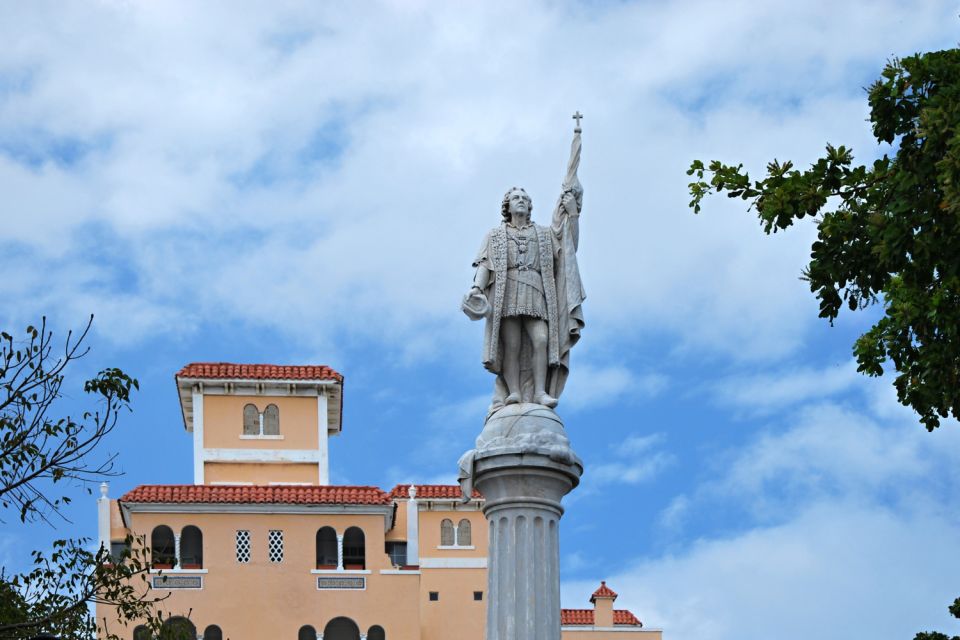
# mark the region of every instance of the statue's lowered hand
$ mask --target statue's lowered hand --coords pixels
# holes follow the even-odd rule
[[[467,317],[473,320],[478,320],[482,319],[488,315],[490,311],[490,305],[485,295],[478,288],[472,288],[464,297],[462,301],[461,308]]]

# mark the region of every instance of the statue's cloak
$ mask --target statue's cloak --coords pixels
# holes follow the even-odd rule
[[[576,256],[578,237],[578,215],[570,215],[559,202],[551,226],[534,225],[537,235],[543,290],[547,308],[548,340],[548,367],[546,392],[555,398],[559,398],[563,390],[569,370],[569,351],[579,339],[584,324],[582,306],[585,296],[580,278]],[[503,353],[500,328],[503,317],[505,283],[507,275],[507,236],[505,223],[487,233],[474,266],[483,265],[494,274],[484,293],[490,306],[486,321],[483,354],[483,367],[498,375],[493,402],[502,401],[506,394],[506,388],[501,376]],[[520,357],[522,401],[532,401],[533,389],[529,339],[523,331]]]

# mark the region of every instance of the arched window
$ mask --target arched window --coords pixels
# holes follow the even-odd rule
[[[297,638],[299,640],[317,640],[317,635],[315,630],[313,626],[307,625],[303,625],[299,630]]]
[[[469,546],[472,544],[471,539],[472,539],[471,532],[471,522],[465,518],[458,523],[456,535],[456,544],[459,546]]]
[[[203,554],[202,533],[198,527],[189,525],[183,528],[181,535],[181,550],[180,567],[184,569],[203,569]]]
[[[441,523],[441,540],[440,542],[441,546],[453,546],[455,543],[455,534],[452,520],[448,519],[443,519]]]
[[[203,636],[203,640],[223,640],[223,636],[222,631],[219,626],[215,625],[209,625],[205,630]]]
[[[245,404],[243,411],[243,435],[260,435],[260,416],[258,408],[253,404]]]
[[[359,640],[360,636],[359,632],[359,628],[353,620],[343,617],[333,618],[326,626],[323,635],[324,640]]]
[[[330,527],[323,527],[317,531],[316,538],[316,569],[336,569],[338,563],[337,542],[336,533],[334,529]]]
[[[379,625],[375,625],[370,628],[366,636],[367,640],[385,640],[385,633],[383,628]]]
[[[363,531],[357,527],[350,527],[345,532],[343,542],[343,565],[344,569],[365,569],[365,539]]]
[[[133,640],[151,640],[151,635],[150,631],[147,626],[142,625],[138,625],[133,632]]]
[[[162,640],[195,640],[196,636],[196,629],[192,622],[187,618],[179,616],[168,618],[162,625],[159,638]]]
[[[269,404],[263,412],[263,435],[279,435],[279,408],[274,404]]]
[[[151,562],[154,568],[173,568],[175,561],[175,546],[174,535],[172,529],[165,525],[159,525],[153,529],[151,537]]]

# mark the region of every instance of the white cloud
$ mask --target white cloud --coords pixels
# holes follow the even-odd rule
[[[721,380],[715,384],[713,390],[718,402],[724,405],[741,408],[753,413],[763,414],[772,412],[813,399],[827,398],[839,394],[859,385],[866,386],[867,380],[857,372],[855,361],[851,360],[843,364],[819,369],[806,366],[784,367],[760,374],[750,375],[734,375]]]
[[[0,240],[17,243],[49,296],[26,300],[16,282],[0,283],[0,295],[22,301],[15,313],[30,316],[57,307],[101,309],[117,298],[116,271],[132,273],[117,319],[140,309],[139,336],[233,319],[302,338],[307,349],[323,349],[345,334],[380,343],[410,360],[443,357],[449,344],[461,344],[471,330],[455,308],[471,277],[469,262],[485,229],[494,224],[500,194],[509,184],[527,184],[541,216],[555,195],[565,159],[570,111],[586,112],[582,174],[586,190],[581,263],[589,295],[587,335],[599,344],[625,344],[665,330],[679,337],[681,351],[775,360],[796,350],[815,314],[815,303],[796,278],[806,258],[811,228],[764,239],[741,203],[710,201],[707,214],[695,218],[687,209],[685,166],[695,157],[743,159],[758,167],[772,155],[810,160],[828,139],[871,152],[860,68],[876,73],[889,53],[953,41],[951,4],[849,3],[841,7],[783,2],[765,4],[701,2],[678,5],[623,4],[561,7],[539,2],[480,7],[384,4],[377,9],[286,5],[103,4],[92,7],[21,5],[0,26],[5,51],[0,56],[0,181],[7,211]],[[111,273],[104,281],[59,285],[63,273],[93,264]],[[84,251],[77,241],[90,226],[110,229],[110,241],[97,252]],[[4,272],[20,259],[5,251]]]
[[[658,433],[645,436],[635,436],[627,438],[621,443],[611,446],[611,452],[603,461],[591,462],[585,465],[582,488],[578,489],[579,493],[575,495],[578,499],[593,493],[604,485],[619,484],[637,484],[649,481],[666,468],[675,462],[675,455],[665,450],[664,444],[666,440],[664,434]]]
[[[852,637],[911,638],[917,631],[935,629],[956,633],[958,626],[946,613],[946,608],[958,594],[955,577],[960,568],[960,560],[953,547],[960,529],[955,518],[943,511],[919,509],[904,514],[835,501],[804,509],[784,525],[750,529],[735,536],[701,540],[683,553],[639,561],[621,572],[563,585],[563,606],[574,606],[593,590],[601,577],[621,595],[616,606],[631,609],[648,627],[661,628],[674,640],[760,639],[773,637],[789,640],[816,637],[825,640],[839,640]]]
[[[813,629],[818,638],[841,640],[850,636],[908,638],[920,630],[935,629],[956,633],[959,625],[946,614],[946,607],[958,595],[955,577],[960,565],[953,542],[960,533],[960,521],[955,517],[960,479],[960,433],[956,429],[927,434],[913,417],[890,411],[869,412],[875,402],[868,397],[864,409],[807,401],[786,424],[759,434],[725,453],[719,451],[691,491],[676,495],[657,517],[662,533],[671,536],[662,556],[641,550],[627,568],[563,586],[565,605],[593,588],[601,577],[622,595],[617,604],[633,610],[648,626],[665,628],[672,638],[706,640],[736,638],[807,638]],[[889,396],[888,385],[872,384]],[[700,531],[692,540],[685,531]]]
[[[622,365],[595,366],[588,363],[575,362],[571,366],[570,379],[563,398],[564,404],[576,410],[585,409],[595,409],[620,401],[633,401],[639,398],[651,398],[662,392],[668,385],[668,378],[662,374],[651,372],[639,374]]]

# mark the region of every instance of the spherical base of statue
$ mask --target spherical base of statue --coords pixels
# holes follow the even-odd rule
[[[582,463],[572,449],[559,416],[551,409],[538,404],[522,403],[506,406],[488,416],[476,448],[464,454],[460,462],[460,481],[467,497],[475,485],[485,498],[483,512],[489,523],[488,592],[486,640],[560,640],[559,559],[559,521],[563,513],[560,499],[578,485],[583,469]]]

